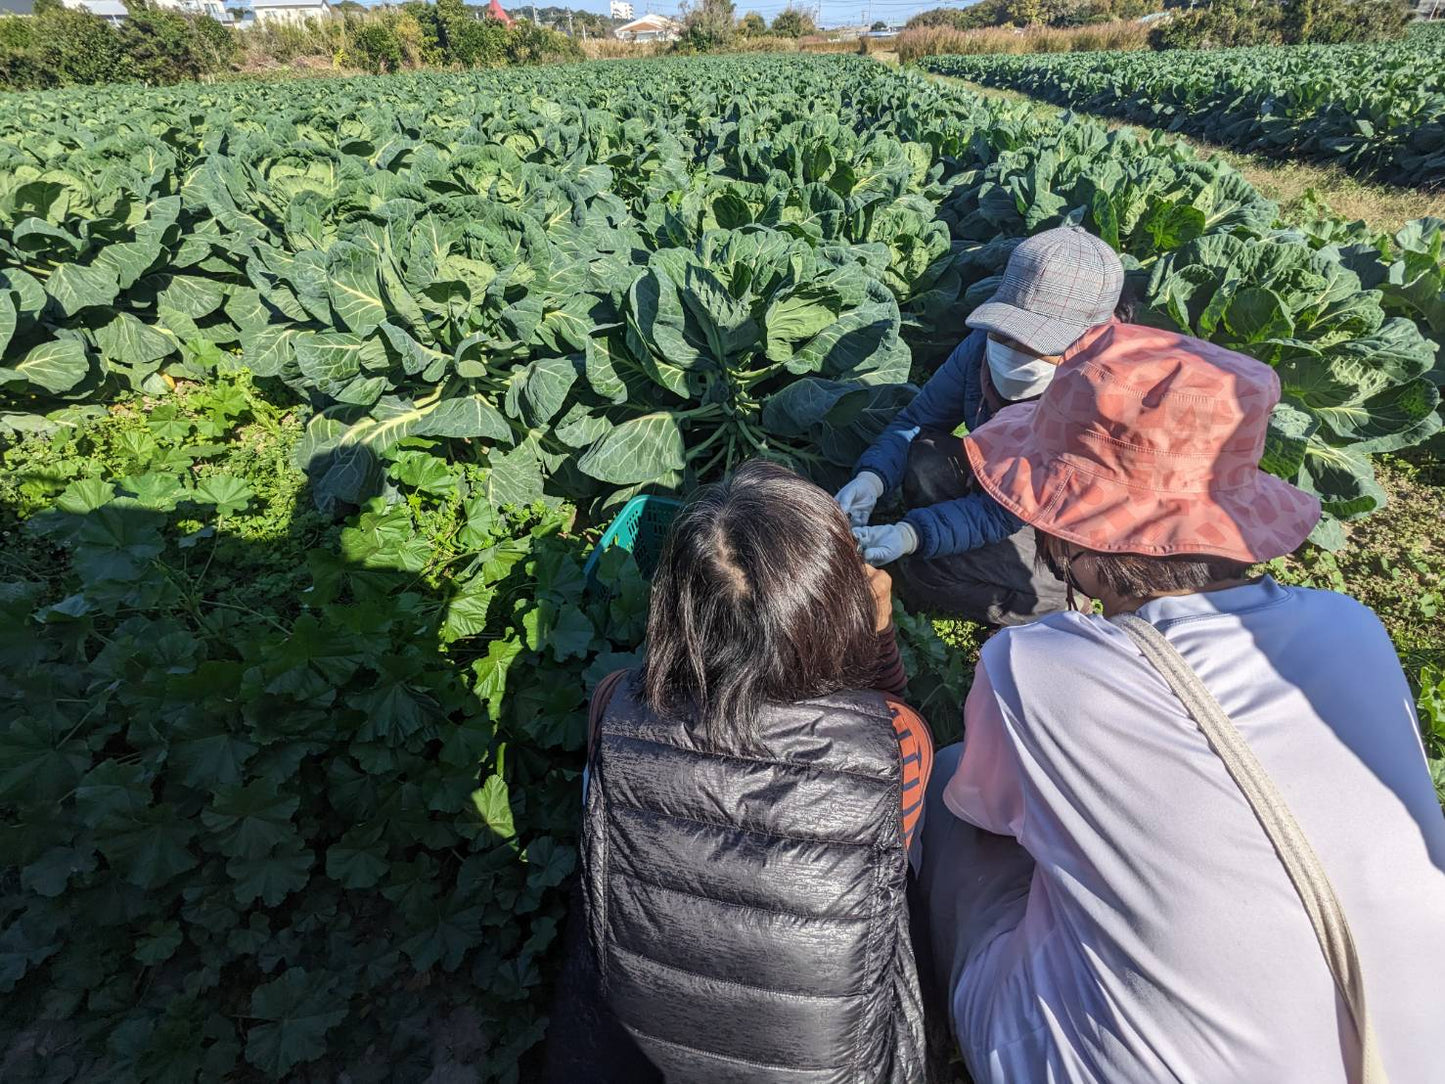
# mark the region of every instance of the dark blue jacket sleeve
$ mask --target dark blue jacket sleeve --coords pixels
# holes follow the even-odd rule
[[[906,470],[910,443],[923,427],[952,430],[965,420],[972,424],[977,415],[981,399],[979,368],[983,360],[985,332],[974,331],[962,341],[909,405],[899,412],[857,463],[855,472],[866,469],[878,475],[889,492],[900,485]]]
[[[985,493],[979,492],[961,498],[911,510],[903,519],[914,528],[919,540],[916,556],[926,558],[945,556],[965,552],[1003,540],[1024,527],[1024,522]]]

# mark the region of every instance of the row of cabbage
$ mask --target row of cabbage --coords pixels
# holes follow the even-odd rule
[[[1270,468],[1320,492],[1337,518],[1360,516],[1381,501],[1369,458],[1437,431],[1434,344],[1352,265],[1389,284],[1396,256],[1327,223],[1281,232],[1275,208],[1232,171],[1166,141],[985,101],[855,58],[761,57],[295,84],[64,92],[0,100],[0,405],[10,516],[26,521],[0,554],[0,802],[5,806],[0,901],[0,1038],[15,1055],[14,1079],[430,1078],[432,1073],[528,1080],[520,1056],[540,1039],[574,846],[586,689],[635,658],[648,596],[635,568],[611,563],[609,597],[586,593],[576,507],[595,518],[639,488],[685,488],[762,453],[834,479],[958,339],[1019,238],[1064,221],[1082,221],[1121,251],[1144,318],[1187,327],[1276,364],[1287,392],[1270,440]],[[946,738],[962,698],[963,665],[922,622],[903,618],[912,695]],[[305,488],[275,458],[289,446],[312,475]],[[70,1061],[27,1055],[63,1047]]]
[[[321,503],[355,502],[377,483],[377,457],[404,437],[435,437],[490,465],[495,499],[523,503],[542,494],[612,504],[643,487],[683,488],[760,451],[785,457],[821,476],[844,470],[880,425],[913,393],[908,376],[927,370],[949,348],[1019,237],[1064,221],[1081,221],[1122,251],[1150,319],[1174,322],[1275,364],[1286,386],[1270,468],[1319,493],[1334,517],[1351,519],[1380,503],[1368,455],[1410,446],[1438,429],[1433,349],[1410,319],[1392,318],[1337,253],[1276,230],[1276,208],[1229,168],[1167,142],[989,102],[846,58],[810,62],[779,58],[651,69],[604,65],[503,75],[425,76],[332,83],[18,95],[0,104],[0,424],[25,430],[68,402],[102,401],[125,388],[162,393],[175,378],[245,366],[314,409],[305,452]]]
[[[1245,151],[1331,162],[1393,183],[1424,186],[1445,183],[1445,31],[1426,26],[1397,42],[1152,52],[934,57],[921,62],[930,71],[987,85],[1014,89],[1061,105],[1199,137]]]

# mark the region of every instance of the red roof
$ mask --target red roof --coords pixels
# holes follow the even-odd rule
[[[486,14],[490,17],[499,21],[506,26],[511,26],[515,21],[502,7],[499,0],[490,0],[486,9]]]

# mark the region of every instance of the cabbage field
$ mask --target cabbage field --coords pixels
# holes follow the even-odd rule
[[[586,695],[600,676],[636,660],[648,588],[621,553],[602,562],[608,592],[588,591],[581,566],[600,525],[635,492],[683,492],[749,456],[774,456],[831,485],[958,340],[1020,237],[1079,221],[1121,251],[1142,320],[1186,328],[1275,365],[1286,393],[1272,425],[1267,468],[1320,495],[1329,514],[1314,538],[1328,548],[1384,500],[1371,457],[1426,442],[1437,432],[1442,223],[1425,219],[1388,238],[1339,222],[1289,223],[1237,173],[1176,143],[977,97],[857,58],[776,56],[211,87],[69,91],[0,98],[0,666],[0,800],[5,811],[0,880],[0,1075],[5,1079],[425,1079],[432,1071],[526,1080],[541,1039],[576,838]],[[925,619],[899,614],[911,693],[943,739],[954,733],[969,673]]]
[[[1403,41],[1344,45],[1260,46],[1234,49],[933,57],[921,62],[927,70],[991,86],[1014,89],[1057,104],[1196,136],[1244,151],[1325,161],[1396,184],[1445,186],[1445,29],[1432,25],[1416,27]]]

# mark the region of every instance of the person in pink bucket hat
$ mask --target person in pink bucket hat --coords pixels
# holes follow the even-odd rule
[[[1280,381],[1266,364],[1184,335],[1117,323],[1089,330],[1067,352],[1039,400],[1006,408],[966,438],[966,454],[982,490],[1034,529],[1040,559],[1075,592],[1102,603],[1102,615],[1068,610],[1001,631],[985,644],[965,709],[965,742],[938,751],[922,824],[920,878],[934,993],[945,1002],[973,1081],[1365,1083],[1440,1080],[1437,1040],[1445,1006],[1445,826],[1426,764],[1408,685],[1388,636],[1372,611],[1343,594],[1284,586],[1250,566],[1295,550],[1320,517],[1317,499],[1258,469]]]

